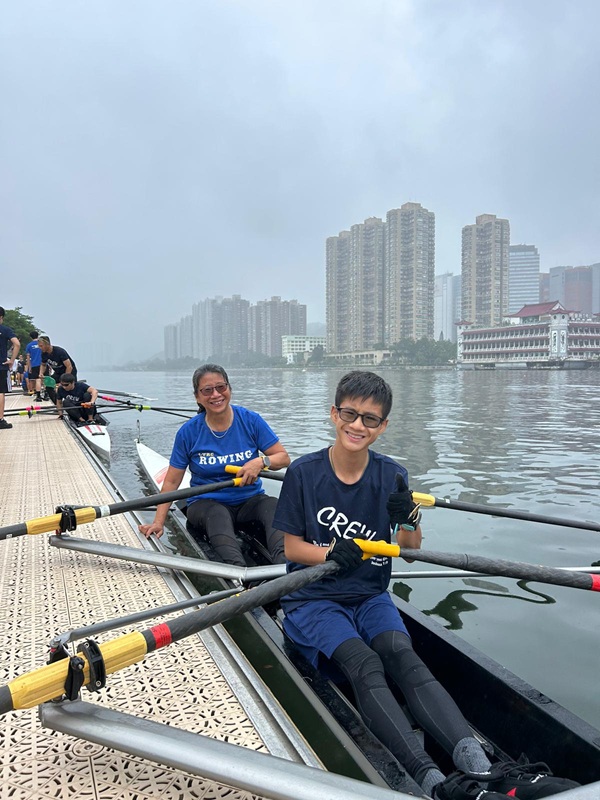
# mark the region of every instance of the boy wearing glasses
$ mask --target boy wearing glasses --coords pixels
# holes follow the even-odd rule
[[[345,676],[352,687],[358,709],[365,723],[430,797],[440,800],[500,800],[508,794],[523,799],[543,797],[576,785],[569,781],[528,773],[522,765],[504,764],[501,773],[490,772],[491,764],[453,700],[414,651],[405,626],[387,591],[391,573],[391,558],[375,556],[366,560],[353,538],[389,541],[393,532],[400,547],[419,548],[422,538],[419,509],[412,500],[406,469],[393,460],[370,449],[387,426],[393,397],[389,385],[375,373],[356,371],[345,375],[339,382],[330,415],[337,435],[332,446],[296,459],[287,470],[273,524],[284,533],[288,572],[332,560],[339,564],[339,571],[282,598],[285,632],[314,666],[328,658]],[[447,779],[424,749],[388,686],[386,672],[398,684],[416,721],[449,752],[458,770]]]

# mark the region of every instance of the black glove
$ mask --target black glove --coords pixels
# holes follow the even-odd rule
[[[349,574],[360,566],[363,562],[363,552],[359,546],[351,539],[339,538],[335,536],[325,557],[325,561],[333,561],[340,566],[338,574],[342,575]]]
[[[421,515],[419,509],[421,504],[415,504],[413,500],[412,493],[409,489],[402,473],[396,473],[396,490],[390,494],[386,506],[390,520],[393,529],[403,527],[408,530],[415,530],[420,523]]]

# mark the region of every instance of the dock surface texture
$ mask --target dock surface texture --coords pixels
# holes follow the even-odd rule
[[[0,541],[0,587],[2,602],[0,613],[1,685],[47,662],[49,641],[56,635],[84,625],[175,602],[170,588],[157,568],[54,548],[49,543],[49,533]],[[37,708],[13,711],[0,719],[0,797],[13,800],[45,798],[187,798],[247,800],[254,794],[204,780],[41,727]],[[106,688],[99,693],[82,692],[84,700],[258,751],[269,751],[199,636],[194,636],[149,655],[141,662],[108,677]],[[0,527],[53,513],[57,504],[93,505],[116,502],[73,434],[53,415],[8,418],[14,429],[0,431]],[[74,535],[129,546],[139,546],[140,541],[122,514],[81,526]],[[6,412],[25,407],[31,400],[20,393],[6,396]],[[131,630],[127,628],[100,636],[101,642]],[[156,623],[151,621],[136,626],[140,631]]]

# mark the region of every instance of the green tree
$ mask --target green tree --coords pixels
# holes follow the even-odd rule
[[[14,309],[6,309],[4,324],[8,326],[14,330],[21,343],[21,355],[24,351],[26,346],[30,341],[30,332],[37,329],[32,316],[22,313],[22,307],[17,307]]]

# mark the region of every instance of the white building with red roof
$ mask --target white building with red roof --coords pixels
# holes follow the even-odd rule
[[[457,323],[457,365],[464,369],[525,368],[586,368],[592,366],[600,367],[600,318],[596,315],[592,317],[565,309],[559,301],[527,305],[514,314],[510,314],[502,326],[486,328],[476,328],[466,321]]]

